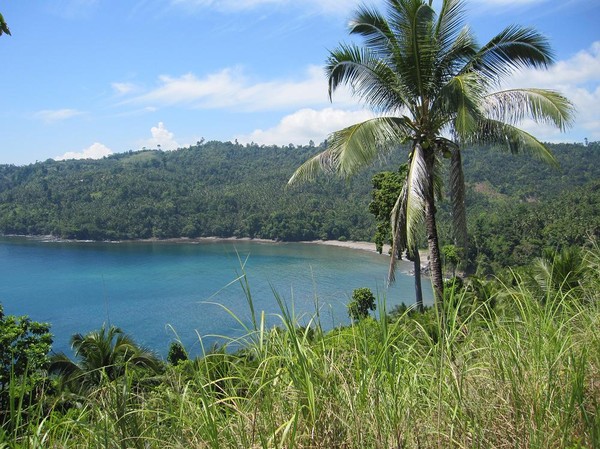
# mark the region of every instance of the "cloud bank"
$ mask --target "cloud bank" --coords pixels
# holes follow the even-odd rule
[[[179,146],[178,142],[174,139],[174,133],[170,132],[165,126],[163,122],[159,122],[157,126],[153,126],[150,130],[152,137],[146,140],[142,143],[141,147],[146,147],[152,149],[159,149],[169,151],[176,150]]]
[[[580,51],[567,60],[559,61],[547,70],[524,70],[517,73],[506,84],[505,88],[513,88],[536,87],[555,90],[560,92],[573,102],[576,108],[575,126],[578,134],[584,133],[586,135],[577,135],[577,141],[583,141],[584,136],[591,140],[600,140],[600,78],[600,41],[596,41],[588,49]],[[550,141],[564,141],[564,135],[552,127],[538,125],[532,122],[525,122],[523,127],[537,136]]]
[[[141,95],[129,98],[125,103],[131,103],[160,106],[177,106],[200,109],[231,109],[248,112],[279,110],[292,107],[303,107],[328,104],[326,79],[322,67],[308,66],[300,79],[277,79],[265,81],[252,81],[240,67],[231,67],[199,77],[191,72],[177,77],[163,75],[158,78],[158,86]],[[335,96],[336,103],[356,104],[344,89],[340,89],[340,93]]]
[[[303,109],[286,116],[274,127],[264,130],[258,129],[249,134],[237,136],[238,141],[245,143],[256,142],[254,143],[269,145],[273,144],[280,145],[286,145],[290,143],[301,144],[306,144],[312,139],[316,144],[324,141],[332,132],[373,117],[373,114],[365,110],[352,111],[330,108],[326,108],[321,110]]]
[[[101,143],[95,142],[89,147],[79,152],[65,152],[62,156],[58,156],[54,157],[54,160],[59,161],[73,159],[100,159],[106,156],[113,154],[112,150]]]

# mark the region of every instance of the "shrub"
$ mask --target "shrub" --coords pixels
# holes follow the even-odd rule
[[[357,321],[367,317],[370,310],[372,311],[376,310],[375,296],[369,288],[358,288],[353,291],[352,300],[348,305],[348,314],[351,319]]]

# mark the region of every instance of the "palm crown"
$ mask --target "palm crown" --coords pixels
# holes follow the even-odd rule
[[[536,89],[500,90],[503,81],[516,70],[527,67],[544,68],[552,63],[552,54],[547,40],[535,30],[511,25],[480,48],[468,27],[464,26],[464,3],[460,0],[444,0],[437,14],[429,0],[387,0],[387,17],[367,6],[359,7],[350,23],[350,33],[363,37],[364,46],[342,44],[331,53],[326,65],[330,98],[340,85],[348,85],[355,96],[376,113],[377,117],[335,132],[329,137],[327,149],[306,162],[294,173],[289,183],[312,178],[323,169],[348,176],[372,162],[381,155],[398,148],[403,143],[410,143],[408,172],[403,190],[393,214],[394,242],[400,246],[414,246],[421,229],[425,228],[430,250],[434,288],[438,299],[443,291],[435,217],[435,193],[442,157],[450,158],[450,185],[457,242],[466,245],[463,177],[459,146],[483,142],[506,143],[513,153],[525,148],[553,164],[553,155],[534,137],[516,126],[525,117],[563,129],[569,125],[573,108],[568,100],[555,91]]]
[[[141,369],[151,373],[158,373],[161,369],[161,362],[155,354],[139,345],[119,328],[114,326],[102,326],[102,328],[84,335],[78,334],[73,335],[71,339],[71,345],[79,361],[73,361],[64,354],[60,353],[53,356],[49,371],[60,376],[65,386],[76,392],[85,391],[102,384],[105,380],[112,381],[122,376],[129,370]]]

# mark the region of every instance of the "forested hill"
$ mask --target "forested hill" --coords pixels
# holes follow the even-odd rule
[[[525,155],[511,155],[493,148],[480,148],[466,151],[464,159],[465,178],[468,184],[467,199],[470,252],[469,258],[473,266],[488,272],[496,271],[499,267],[525,265],[534,257],[540,256],[544,248],[558,249],[570,246],[582,246],[588,243],[591,236],[600,237],[600,142],[593,142],[586,146],[573,144],[548,144],[560,167],[554,167]],[[445,223],[449,221],[447,209],[442,206],[441,213],[446,215]]]
[[[371,193],[371,177],[377,171],[394,168],[406,158],[407,152],[402,150],[393,160],[358,175],[349,182],[325,175],[313,183],[286,189],[286,182],[299,164],[323,149],[315,146],[263,147],[214,141],[172,152],[144,151],[118,154],[99,160],[48,161],[21,167],[0,165],[0,234],[54,235],[58,237],[82,239],[117,239],[216,236],[225,237],[236,236],[287,240],[338,239],[370,240],[374,234],[373,221],[367,209]],[[468,202],[473,215],[491,208],[544,204],[557,198],[568,190],[600,179],[600,145],[596,142],[587,146],[567,144],[550,145],[562,168],[555,169],[524,155],[512,156],[496,149],[484,148],[465,151],[464,161],[466,180],[470,187]]]
[[[314,183],[286,189],[287,181],[297,166],[321,149],[314,146],[292,147],[242,145],[214,141],[172,152],[146,151],[118,154],[99,160],[48,161],[22,167],[0,166],[0,233],[51,235],[77,239],[119,239],[215,236],[224,237],[236,236],[286,240],[335,239],[341,238],[369,240],[372,236],[372,220],[368,212],[371,185],[370,179],[376,168],[348,182],[332,177],[323,177]]]

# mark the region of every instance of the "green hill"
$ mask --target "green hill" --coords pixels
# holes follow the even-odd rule
[[[172,152],[150,150],[118,154],[99,160],[48,161],[20,167],[0,165],[0,234],[52,235],[63,238],[102,240],[216,236],[221,237],[246,237],[293,241],[319,239],[372,240],[375,222],[367,210],[371,195],[371,178],[376,171],[395,169],[405,158],[408,151],[399,151],[391,158],[348,181],[325,175],[314,183],[287,188],[285,183],[299,165],[323,148],[312,146],[257,146],[214,141]],[[471,239],[471,260],[479,258],[497,265],[524,263],[546,246],[567,246],[584,242],[587,234],[599,234],[600,143],[594,142],[586,146],[574,144],[548,144],[560,163],[559,168],[549,166],[526,155],[510,155],[489,147],[466,150],[464,158]],[[450,243],[449,212],[442,200],[439,213],[442,240]]]

